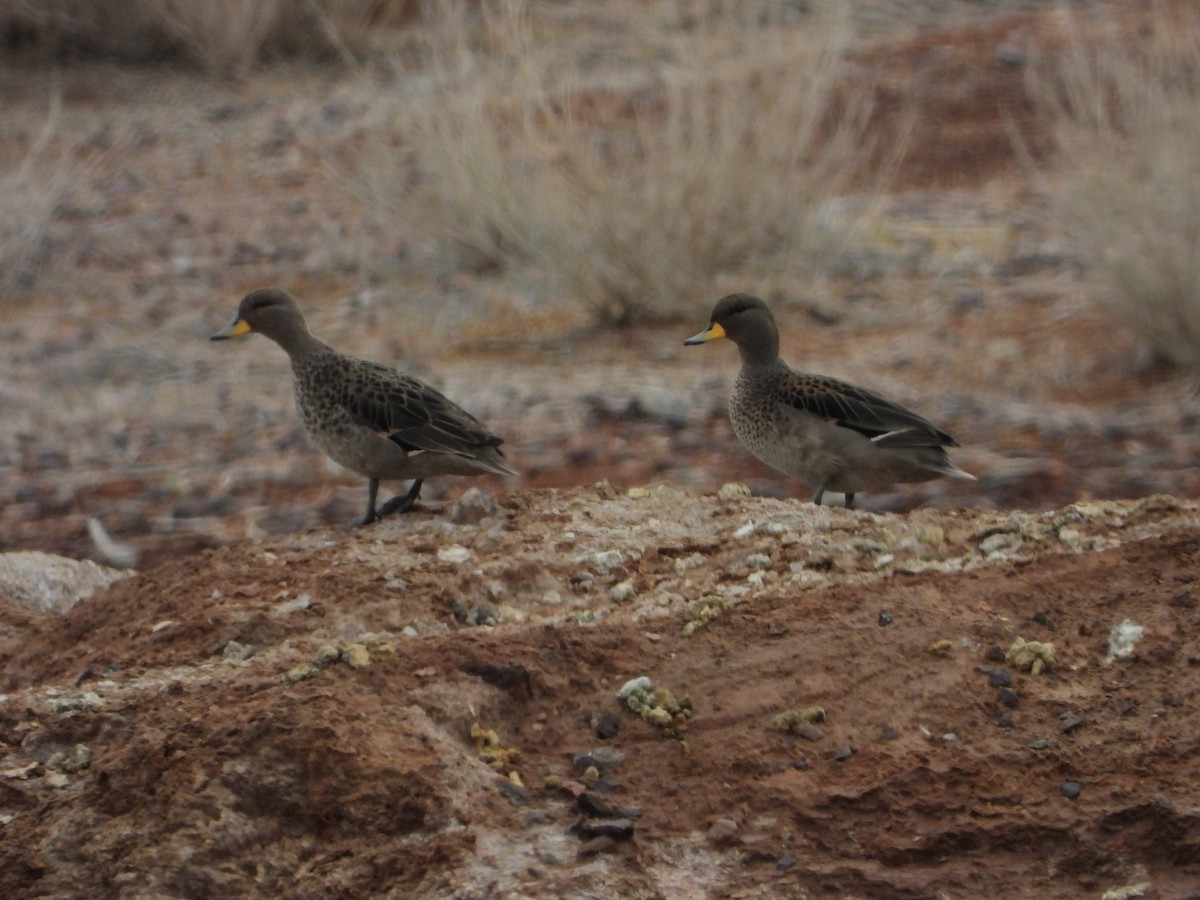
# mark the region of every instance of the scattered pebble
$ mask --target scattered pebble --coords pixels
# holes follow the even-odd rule
[[[1107,654],[1105,658],[1105,663],[1110,663],[1116,659],[1126,657],[1133,653],[1135,645],[1144,635],[1145,631],[1143,627],[1129,619],[1125,619],[1110,630]]]
[[[1079,783],[1071,781],[1063,782],[1061,790],[1064,796],[1072,800],[1077,799],[1080,795],[1081,791],[1081,787]]]
[[[1043,739],[1044,740],[1036,740],[1027,745],[1034,750],[1043,750],[1051,748],[1051,742]]]
[[[748,555],[745,559],[745,566],[751,569],[758,570],[769,570],[772,565],[771,557],[765,554],[756,553]]]
[[[853,747],[849,745],[845,745],[834,750],[833,758],[837,761],[844,761],[850,758],[854,755],[855,751]]]
[[[1001,702],[1006,706],[1012,708],[1017,706],[1019,702],[1019,698],[1016,692],[1012,688],[1005,687],[998,690],[998,696]]]
[[[242,662],[250,658],[254,652],[254,647],[243,644],[235,640],[230,640],[225,646],[222,652],[222,661],[232,663]]]
[[[508,778],[499,779],[498,788],[501,794],[514,806],[525,806],[530,804],[532,799],[527,789]]]
[[[473,486],[463,493],[451,506],[449,512],[450,521],[456,524],[476,524],[483,519],[496,513],[497,507],[492,497],[478,488]]]
[[[984,669],[980,670],[988,677],[989,682],[992,686],[1004,688],[1011,687],[1012,683],[1011,677],[1005,671],[997,669]]]
[[[275,606],[275,611],[280,614],[286,614],[311,608],[313,603],[310,593],[304,593],[292,599],[280,603]]]
[[[901,732],[889,724],[884,724],[881,728],[881,739],[885,741],[891,741],[899,739],[901,736]]]
[[[591,723],[593,731],[598,738],[606,740],[615,737],[619,732],[621,724],[620,716],[610,711],[604,711],[595,716]]]
[[[636,590],[633,584],[628,581],[621,581],[610,588],[609,594],[609,598],[611,602],[619,604],[627,602],[635,596]]]
[[[46,760],[45,767],[50,770],[66,774],[71,774],[89,768],[92,757],[91,749],[85,744],[79,742],[69,751],[58,751],[54,753]]]
[[[89,712],[99,709],[103,706],[103,702],[97,693],[89,691],[79,695],[54,699],[51,703],[51,711],[56,714],[60,714],[76,712]]]
[[[625,759],[625,754],[619,749],[612,747],[596,747],[577,754],[573,759],[574,768],[584,770],[594,767],[598,770],[608,770],[619,766]]]
[[[885,627],[893,623],[893,617],[888,612],[880,612],[878,618],[878,623],[880,627]]]
[[[624,554],[618,550],[609,550],[594,554],[592,558],[593,565],[599,574],[606,574],[613,568],[622,565],[625,560]]]
[[[437,557],[439,561],[453,564],[460,564],[467,561],[471,556],[471,552],[466,548],[457,544],[440,548],[437,552]]]
[[[581,834],[588,837],[606,836],[618,840],[628,839],[633,836],[634,824],[632,820],[624,818],[611,818],[609,819],[584,819],[576,823],[575,829]]]
[[[723,843],[728,841],[736,834],[738,827],[736,822],[732,818],[723,817],[715,820],[709,828],[707,834],[708,840],[714,843]]]
[[[582,843],[577,851],[578,856],[582,857],[594,855],[612,850],[616,846],[616,842],[612,837],[605,835],[601,835],[590,839]]]
[[[1107,890],[1101,897],[1101,900],[1130,900],[1136,898],[1145,896],[1152,891],[1153,886],[1151,882],[1141,882]]]
[[[1018,534],[1003,532],[990,535],[982,540],[979,545],[980,551],[988,557],[998,557],[1020,548],[1023,543],[1022,537]]]
[[[1064,712],[1059,717],[1061,722],[1060,729],[1063,733],[1069,734],[1078,728],[1084,722],[1083,718],[1074,713]]]
[[[780,870],[785,870],[793,866],[797,862],[796,857],[790,854],[786,854],[777,859],[776,868]]]

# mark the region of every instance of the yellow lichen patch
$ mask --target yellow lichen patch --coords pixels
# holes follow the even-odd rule
[[[1028,670],[1034,675],[1039,674],[1045,667],[1054,665],[1054,644],[1047,642],[1027,641],[1018,636],[1005,654],[1006,660],[1018,668]]]
[[[951,640],[945,639],[941,639],[933,643],[926,648],[926,652],[934,655],[947,656],[952,652],[954,644]]]
[[[370,664],[371,660],[371,656],[368,650],[363,644],[357,643],[350,643],[341,648],[341,657],[347,664],[356,669],[364,668]]]
[[[511,778],[516,773],[513,767],[519,759],[521,753],[515,748],[508,748],[504,747],[495,729],[484,728],[477,723],[473,723],[470,731],[479,759],[494,770]]]
[[[335,644],[325,644],[320,647],[310,663],[292,668],[285,676],[286,681],[295,682],[312,677],[322,670],[339,662],[345,663],[355,669],[365,668],[375,659],[386,657],[395,651],[391,642],[373,642],[346,642]]]
[[[691,716],[692,706],[689,699],[677,700],[668,688],[655,688],[649,678],[643,676],[627,682],[618,693],[618,697],[623,700],[630,709],[646,721],[660,728],[669,736],[683,740],[687,719]]]
[[[782,733],[790,733],[794,732],[803,725],[809,725],[826,721],[826,712],[822,707],[812,706],[785,710],[775,715],[772,720],[771,727]]]
[[[733,600],[714,594],[708,594],[692,605],[690,609],[690,619],[683,627],[682,631],[683,635],[688,636],[726,612],[733,604]]]

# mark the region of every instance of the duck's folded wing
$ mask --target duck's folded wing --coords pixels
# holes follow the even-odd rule
[[[342,405],[356,422],[380,433],[409,451],[419,450],[469,454],[483,446],[500,446],[502,439],[491,433],[477,420],[436,390],[416,380],[381,367],[369,387],[346,395],[342,399]]]
[[[780,386],[777,395],[778,401],[791,407],[861,433],[880,446],[893,448],[955,446],[955,442],[952,437],[915,413],[873,392],[832,378],[797,375]]]

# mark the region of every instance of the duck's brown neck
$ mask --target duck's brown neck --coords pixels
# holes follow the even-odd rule
[[[737,343],[743,367],[750,368],[765,368],[773,366],[778,360],[779,352],[779,337],[778,330],[772,322],[765,319],[747,322],[738,337]]]
[[[287,329],[277,334],[268,335],[285,351],[294,362],[303,360],[330,351],[329,347],[306,330],[306,328]]]

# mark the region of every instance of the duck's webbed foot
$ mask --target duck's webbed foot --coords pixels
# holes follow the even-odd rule
[[[378,513],[380,517],[396,514],[402,514],[411,510],[419,496],[424,479],[416,479],[410,489],[405,495],[393,497],[380,508]]]

